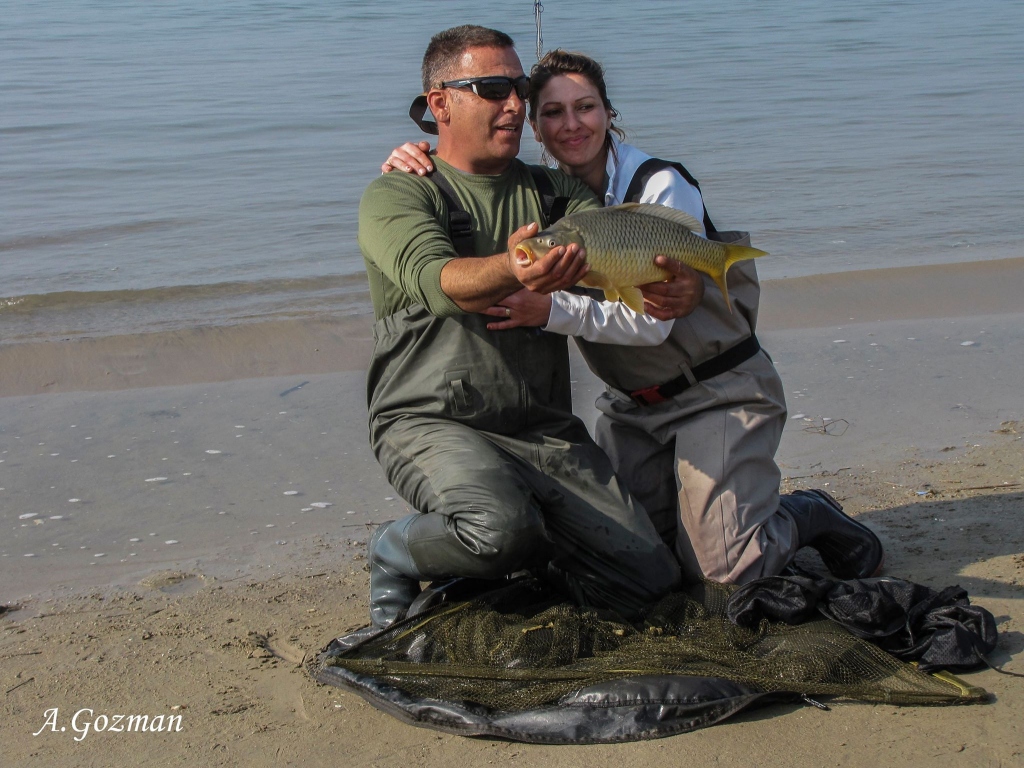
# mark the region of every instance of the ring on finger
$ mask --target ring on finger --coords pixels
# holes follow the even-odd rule
[[[505,310],[505,314],[507,318],[511,317],[512,312],[511,308],[506,307]]]

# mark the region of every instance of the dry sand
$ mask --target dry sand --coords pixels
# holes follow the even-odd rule
[[[784,705],[753,711],[711,729],[652,742],[602,747],[544,747],[455,737],[404,725],[347,693],[311,682],[299,662],[334,636],[365,623],[367,586],[363,552],[371,524],[402,514],[406,506],[385,483],[366,445],[363,367],[369,347],[368,318],[302,324],[269,324],[142,337],[120,337],[0,348],[0,603],[16,607],[0,617],[3,765],[483,765],[756,765],[761,766],[1024,765],[1024,680],[984,670],[965,677],[995,694],[994,704],[959,708],[910,708],[836,703],[831,712]],[[825,487],[879,532],[887,548],[889,574],[936,586],[959,583],[996,615],[1002,638],[994,660],[1020,672],[1024,646],[1024,350],[1024,259],[835,275],[765,283],[760,335],[784,374],[791,415],[780,453],[786,487]],[[77,722],[115,715],[181,716],[180,733],[75,733],[70,718],[84,708]],[[577,364],[577,403],[586,419],[598,384]],[[56,730],[45,724],[56,707]]]

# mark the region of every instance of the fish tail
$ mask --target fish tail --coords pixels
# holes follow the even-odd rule
[[[723,275],[736,262],[768,255],[768,253],[759,249],[747,246],[732,244],[721,244],[725,250],[725,257],[723,271]]]

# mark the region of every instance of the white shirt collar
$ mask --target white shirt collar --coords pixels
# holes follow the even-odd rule
[[[606,174],[608,178],[608,185],[605,191],[603,201],[605,206],[616,204],[621,201],[616,200],[614,193],[616,186],[618,167],[616,160],[616,155],[619,151],[620,140],[612,134],[612,141],[606,161]]]

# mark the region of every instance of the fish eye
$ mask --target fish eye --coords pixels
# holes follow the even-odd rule
[[[547,244],[549,248],[552,248],[556,246],[556,242],[554,238],[550,236],[547,240]]]

